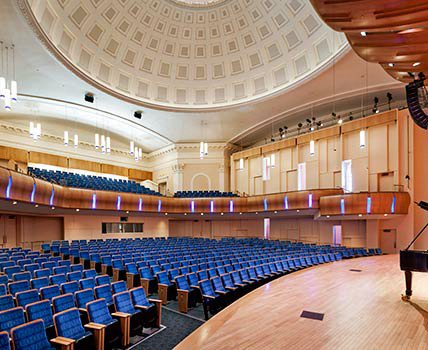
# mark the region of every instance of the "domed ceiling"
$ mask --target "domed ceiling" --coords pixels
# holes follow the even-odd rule
[[[292,86],[321,68],[347,44],[342,35],[335,33],[320,20],[308,0],[19,0],[20,7],[44,44],[74,73],[94,86],[128,102],[159,109],[184,110],[203,110],[240,104],[276,93]]]

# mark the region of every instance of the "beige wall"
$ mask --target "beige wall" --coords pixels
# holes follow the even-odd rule
[[[102,223],[120,222],[120,217],[114,216],[99,216],[68,215],[64,217],[64,239],[68,240],[79,239],[96,239],[119,238],[153,237],[168,237],[168,220],[162,217],[129,217],[128,222],[131,223],[144,223],[143,227],[144,233],[124,234],[101,234]]]
[[[201,190],[219,190],[219,164],[185,164],[183,174],[183,190],[192,190],[196,191]]]

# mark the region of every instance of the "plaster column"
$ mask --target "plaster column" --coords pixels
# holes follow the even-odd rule
[[[182,191],[183,189],[183,176],[184,164],[180,163],[178,163],[172,166],[173,174],[173,185],[174,193],[178,191]]]
[[[225,190],[225,175],[224,173],[225,169],[224,164],[220,164],[218,169],[219,177],[219,190],[220,192],[224,192]]]

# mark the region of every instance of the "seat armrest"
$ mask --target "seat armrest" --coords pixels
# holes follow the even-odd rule
[[[91,322],[83,326],[93,331],[94,337],[95,338],[96,350],[104,350],[105,334],[105,332],[106,326],[101,324]]]
[[[226,286],[225,288],[233,291],[237,289],[236,287],[230,287]]]
[[[148,298],[149,302],[153,302],[153,303],[157,304],[160,303],[158,304],[162,303],[162,301],[158,299],[149,299]]]
[[[158,286],[169,287],[169,285],[158,283]]]
[[[215,290],[215,293],[222,294],[227,294],[227,292],[225,291]]]
[[[61,337],[57,337],[50,340],[53,344],[55,344],[59,345],[61,349],[66,350],[70,350],[74,349],[74,346],[75,340],[69,338]]]
[[[238,285],[240,287],[244,287],[245,285],[246,284],[235,283],[235,285]]]
[[[87,310],[83,308],[79,308],[77,309],[81,312],[83,312],[87,313]]]
[[[187,290],[177,289],[177,293],[178,292],[186,294],[190,292]]]
[[[130,317],[131,315],[132,314],[121,312],[115,312],[110,315],[117,317],[122,318]]]
[[[202,296],[205,298],[206,298],[214,300],[216,298],[214,296],[204,295]]]
[[[143,310],[147,310],[148,308],[148,306],[140,305],[134,305],[135,308]]]
[[[84,327],[91,329],[98,330],[102,330],[100,329],[106,328],[106,326],[101,324],[91,322],[89,323],[84,325]]]

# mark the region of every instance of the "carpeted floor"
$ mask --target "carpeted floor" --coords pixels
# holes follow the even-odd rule
[[[202,324],[203,322],[194,318],[168,310],[167,308],[163,307],[162,314],[162,325],[166,327],[165,329],[147,339],[140,344],[136,345],[133,349],[138,350],[165,350],[172,349],[180,342]]]

